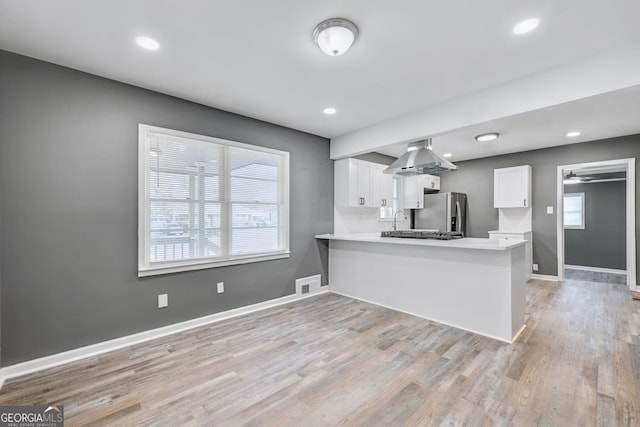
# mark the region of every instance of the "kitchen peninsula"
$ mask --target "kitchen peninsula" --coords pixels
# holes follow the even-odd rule
[[[357,233],[353,234],[322,234],[315,238],[329,240],[329,286],[332,292],[411,314],[499,340],[511,343],[524,328],[525,296],[525,240],[499,240],[476,238],[466,238],[447,241],[381,237],[379,233]]]

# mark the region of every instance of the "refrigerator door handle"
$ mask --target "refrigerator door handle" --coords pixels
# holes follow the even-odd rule
[[[453,231],[460,231],[462,228],[461,221],[462,219],[461,208],[459,200],[457,200],[456,203],[456,230]]]

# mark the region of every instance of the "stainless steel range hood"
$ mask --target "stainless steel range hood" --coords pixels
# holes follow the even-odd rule
[[[392,174],[398,176],[408,176],[434,173],[455,170],[459,168],[447,160],[443,159],[433,152],[432,147],[431,138],[426,139],[408,144],[408,151],[389,166],[383,173]]]

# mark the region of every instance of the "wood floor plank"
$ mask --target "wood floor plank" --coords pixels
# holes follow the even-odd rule
[[[333,294],[326,294],[154,340],[7,381],[0,393],[0,405],[63,404],[67,426],[101,425],[132,426],[337,426],[367,425],[484,426],[640,426],[640,302],[631,300],[627,289],[620,285],[590,282],[583,278],[559,283],[534,280],[527,285],[526,329],[517,342],[511,345],[409,315]]]

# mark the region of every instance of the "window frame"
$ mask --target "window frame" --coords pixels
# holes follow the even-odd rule
[[[138,277],[142,277],[226,266],[281,259],[290,257],[290,181],[289,152],[213,137],[139,123],[138,128]],[[221,156],[222,166],[219,172],[221,189],[220,202],[221,219],[220,230],[225,242],[222,256],[183,259],[159,262],[150,262],[151,214],[150,207],[152,199],[149,195],[149,176],[150,138],[153,134],[192,140],[201,143],[212,143],[223,147]],[[278,237],[280,244],[278,250],[232,255],[230,243],[233,230],[231,214],[232,206],[239,202],[231,200],[230,194],[231,182],[231,172],[229,168],[229,148],[236,148],[268,154],[278,157],[278,197],[275,204],[278,208]],[[198,203],[207,203],[204,199]]]
[[[563,198],[563,223],[564,229],[571,229],[584,230],[586,226],[585,215],[585,192],[575,192],[573,193],[564,193]],[[579,196],[581,203],[581,223],[577,225],[570,225],[566,224],[565,217],[565,213],[567,212],[566,207],[566,197],[571,197],[578,198]]]

